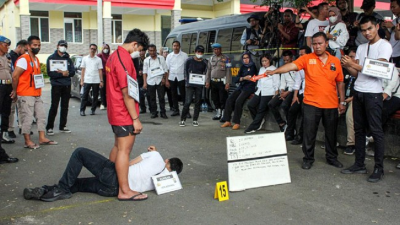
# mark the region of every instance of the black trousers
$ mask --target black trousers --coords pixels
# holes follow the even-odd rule
[[[185,80],[179,81],[178,81],[176,77],[174,81],[171,81],[170,79],[170,88],[172,96],[173,108],[177,111],[179,112],[178,93],[178,88],[179,90],[179,92],[182,97],[182,100],[185,104]]]
[[[106,107],[107,107],[106,92],[106,77],[104,73],[103,78],[103,88],[100,88],[100,90],[101,104]]]
[[[62,190],[73,193],[80,192],[85,192],[96,193],[103,196],[109,197],[118,195],[118,183],[117,174],[115,168],[115,164],[103,156],[89,149],[80,147],[76,149],[71,156],[63,175],[59,181],[59,185]],[[79,175],[83,167],[90,171],[95,177],[83,178],[78,178]]]
[[[147,94],[147,90],[143,89],[143,84],[141,85],[139,84],[140,87],[139,92],[140,103],[139,104],[141,111],[146,111],[146,102],[145,104],[146,98],[150,109],[150,96],[151,95]]]
[[[185,103],[182,111],[181,118],[182,121],[185,121],[188,113],[189,113],[189,108],[192,102],[193,96],[193,94],[195,98],[194,101],[194,108],[193,121],[197,121],[199,116],[200,109],[201,103],[201,99],[203,87],[195,87],[189,86],[187,87],[186,88],[186,94]]]
[[[151,114],[156,114],[158,113],[157,108],[156,96],[158,95],[158,97],[160,108],[160,112],[162,113],[166,113],[165,104],[165,88],[163,85],[159,84],[157,85],[148,85],[147,88],[147,93],[150,97],[150,110]]]
[[[173,108],[173,102],[172,93],[171,89],[164,86],[165,92],[167,95],[168,103],[170,108]]]
[[[275,119],[279,126],[279,124],[281,124],[285,123],[285,120],[283,120],[279,111],[279,107],[280,108],[284,111],[286,118],[293,98],[293,92],[290,92],[287,97],[283,100],[281,100],[279,95],[276,95],[268,104],[268,106]]]
[[[66,127],[68,114],[69,102],[71,94],[70,95],[71,90],[71,86],[52,86],[51,93],[51,104],[49,112],[46,130],[55,128],[54,127],[54,122],[57,114],[58,108],[61,99],[60,109],[61,107],[60,118],[59,129],[64,129],[62,128]]]
[[[287,123],[286,135],[294,137],[294,132],[297,127],[296,124],[298,115],[302,112],[302,108],[303,94],[298,94],[298,98],[299,102],[295,102],[290,108],[288,112]],[[298,137],[302,140],[303,134],[303,125],[302,120],[303,122],[303,118],[301,115],[301,122],[300,127],[297,133]]]
[[[393,96],[388,100],[385,100],[383,103],[382,116],[382,124],[384,125],[390,117],[393,114],[398,110],[400,109],[400,98]]]
[[[337,134],[336,136],[338,121],[338,108],[320,108],[310,105],[304,103],[303,119],[303,123],[307,125],[304,128],[303,143],[302,147],[304,155],[303,162],[313,163],[315,161],[314,156],[316,138],[318,130],[319,123],[321,119],[325,130],[325,141],[326,161],[331,162],[337,160],[338,154],[336,145],[337,139]],[[364,150],[365,153],[365,147]]]
[[[101,84],[94,84],[84,83],[84,92],[81,100],[81,104],[80,109],[81,111],[85,111],[85,110],[89,96],[90,90],[92,90],[93,96],[91,108],[92,111],[95,111],[97,106],[98,97],[99,93],[99,85]]]
[[[7,132],[9,123],[9,115],[10,115],[12,99],[11,99],[10,95],[12,91],[12,85],[10,84],[0,84],[0,104],[1,122],[1,126],[0,139],[1,139],[3,132]],[[1,145],[1,140],[0,142],[0,159],[5,159],[9,158],[8,154],[4,150]]]
[[[382,126],[382,118],[383,98],[382,93],[366,93],[355,91],[355,93],[353,96],[353,114],[354,120],[355,142],[355,163],[359,166],[364,166],[365,156],[365,151],[366,135],[367,129],[374,138],[375,152],[375,168],[383,169],[384,151],[384,134]]]
[[[268,108],[268,103],[272,98],[274,96],[268,96],[254,95],[252,99],[248,102],[248,108],[252,117],[253,121],[246,130],[256,130],[260,127],[261,123],[265,116],[267,112]]]
[[[225,111],[224,109],[223,119],[226,121],[231,121],[232,110],[234,112],[232,122],[236,124],[240,124],[240,120],[242,115],[243,107],[244,104],[246,100],[252,93],[252,92],[241,90],[235,90],[228,98],[225,105]]]
[[[221,81],[222,82],[217,82],[211,81],[211,94],[212,100],[216,109],[224,109],[228,95],[228,93],[225,89],[225,84]]]

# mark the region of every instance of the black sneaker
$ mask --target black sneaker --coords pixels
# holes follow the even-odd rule
[[[343,153],[347,155],[353,155],[355,151],[355,146],[353,145],[351,146],[347,146],[344,151]]]
[[[37,187],[35,188],[25,188],[23,192],[23,195],[26,200],[32,200],[30,199],[40,200],[40,198],[44,195],[45,191],[46,190],[42,187]]]
[[[291,142],[291,145],[298,145],[302,144],[302,139],[297,138]]]
[[[369,176],[368,181],[369,182],[375,183],[381,180],[382,178],[383,180],[384,175],[384,171],[381,169],[375,168],[373,173]]]
[[[64,129],[60,129],[60,132],[65,133],[71,133],[71,129],[70,131],[67,127],[62,128]]]
[[[367,172],[367,171],[365,166],[361,167],[358,166],[354,164],[353,166],[352,164],[352,166],[341,171],[342,174],[366,174]]]
[[[47,130],[47,135],[49,136],[53,136],[54,134],[53,128],[52,130],[51,128]]]
[[[61,189],[57,186],[51,190],[49,191],[40,198],[40,200],[48,202],[52,202],[58,200],[68,199],[72,197],[72,193],[68,192],[66,192]]]
[[[8,136],[11,138],[16,138],[16,133],[15,135],[14,131],[8,131]]]

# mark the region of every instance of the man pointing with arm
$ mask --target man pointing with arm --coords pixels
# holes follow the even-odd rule
[[[279,74],[295,70],[295,71],[303,69],[305,73],[305,77],[306,85],[304,93],[304,109],[303,122],[308,125],[304,127],[303,145],[302,146],[304,155],[302,169],[310,169],[314,161],[314,154],[315,142],[319,123],[321,118],[325,129],[326,159],[328,164],[342,169],[343,165],[337,160],[338,152],[336,146],[336,133],[337,129],[338,113],[345,113],[345,102],[343,76],[341,64],[339,59],[329,54],[326,50],[328,44],[328,40],[325,33],[319,32],[312,36],[312,45],[314,52],[303,56],[292,63],[285,64],[274,71],[267,71],[266,75]],[[340,97],[340,105],[337,96],[338,90]]]

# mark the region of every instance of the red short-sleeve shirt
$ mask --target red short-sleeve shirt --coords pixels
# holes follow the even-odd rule
[[[337,82],[341,82],[344,80],[343,73],[340,61],[337,57],[333,56],[328,53],[328,58],[325,66],[315,53],[311,53],[306,55],[302,56],[292,63],[296,64],[299,70],[303,69],[305,72],[305,80],[304,103],[320,108],[337,108],[339,104],[337,88]]]
[[[128,125],[132,125],[133,121],[127,109],[123,98],[122,89],[128,87],[127,75],[118,57],[118,52],[122,62],[129,74],[133,79],[137,80],[136,71],[131,57],[128,51],[121,47],[117,47],[119,48],[112,54],[110,56],[106,64],[106,75],[107,83],[106,81],[107,105],[107,112],[109,123],[112,125],[124,126]],[[139,115],[139,104],[135,100],[135,106],[137,114]]]

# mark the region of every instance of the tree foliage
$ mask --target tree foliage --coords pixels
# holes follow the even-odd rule
[[[296,8],[307,6],[308,6],[311,4],[312,0],[270,0],[249,0],[252,1],[252,2],[257,4],[260,6],[271,6],[278,5],[287,7]],[[329,3],[335,1],[333,0],[326,0],[324,1]],[[216,0],[219,2],[223,2],[225,0]]]

